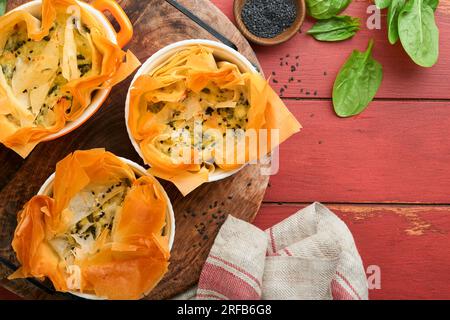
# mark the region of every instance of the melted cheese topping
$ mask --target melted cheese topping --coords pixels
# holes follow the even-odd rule
[[[67,221],[66,230],[64,233],[58,235],[50,242],[53,247],[60,257],[66,261],[68,266],[68,271],[72,270],[72,276],[70,283],[74,285],[80,282],[73,279],[77,274],[76,262],[87,258],[97,253],[104,242],[110,241],[111,231],[113,229],[116,215],[122,209],[122,205],[130,187],[130,182],[127,180],[122,180],[107,186],[89,185],[82,190],[72,198],[67,208],[63,210],[62,214]],[[78,287],[71,287],[71,289],[81,289]]]
[[[170,156],[174,150],[179,150],[190,145],[186,142],[185,134],[189,136],[191,146],[201,153],[208,154],[215,148],[218,137],[208,133],[209,128],[217,130],[221,133],[223,139],[226,135],[227,130],[237,130],[241,129],[245,131],[248,121],[248,111],[250,107],[248,100],[243,92],[236,96],[235,90],[221,89],[213,83],[211,83],[199,93],[187,90],[185,98],[181,101],[176,103],[170,102],[147,103],[147,111],[155,114],[162,118],[166,128],[156,146],[158,150]],[[162,92],[171,90],[170,86],[161,89]],[[196,127],[201,128],[201,132],[195,129]],[[175,132],[183,134],[176,136]]]
[[[97,68],[93,68],[93,47],[88,27],[81,25],[79,17],[62,13],[57,15],[57,19],[50,30],[49,34],[40,41],[34,41],[28,38],[25,23],[16,24],[10,34],[4,46],[0,51],[0,81],[7,84],[12,94],[18,101],[22,109],[20,113],[6,115],[8,119],[17,125],[51,127],[55,122],[54,107],[63,99],[69,101],[69,109],[73,99],[70,93],[64,90],[64,86],[67,82],[98,73]]]

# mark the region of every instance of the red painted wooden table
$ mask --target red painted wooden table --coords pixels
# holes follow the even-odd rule
[[[344,13],[361,18],[363,28],[352,40],[336,43],[317,42],[305,33],[314,22],[308,18],[301,33],[285,44],[274,47],[254,47],[266,75],[272,77],[271,85],[279,90],[284,87],[283,96],[285,102],[304,127],[303,131],[282,145],[280,152],[280,172],[272,178],[263,206],[255,222],[260,228],[267,228],[314,201],[324,202],[347,223],[353,234],[366,268],[378,266],[381,272],[381,289],[370,290],[370,299],[450,299],[450,43],[450,0],[441,0],[437,13],[437,21],[441,35],[439,64],[429,69],[421,68],[412,63],[400,45],[390,46],[387,40],[384,11],[382,15],[381,30],[369,30],[366,25],[368,8],[372,1],[355,0]],[[363,50],[372,36],[375,40],[374,57],[384,65],[384,80],[375,100],[361,116],[341,120],[334,114],[330,100],[332,85],[339,69],[353,49]],[[229,17],[233,18],[231,0],[213,0]],[[291,72],[292,64],[296,70]]]
[[[377,265],[381,272],[381,288],[370,290],[370,299],[450,299],[450,45],[448,41],[450,34],[450,1],[442,0],[437,11],[437,22],[441,33],[440,62],[432,69],[423,69],[413,64],[399,45],[391,46],[387,40],[384,13],[381,30],[368,30],[366,26],[368,1],[355,0],[346,11],[347,14],[362,17],[363,29],[351,40],[340,43],[319,43],[304,33],[300,33],[283,45],[268,48],[254,47],[265,72],[278,92],[283,88],[283,98],[290,109],[298,118],[304,127],[303,131],[282,146],[280,152],[280,172],[272,178],[263,206],[255,222],[260,228],[267,228],[314,201],[320,201],[326,204],[347,223],[353,234],[366,268]],[[353,49],[363,50],[372,36],[375,40],[374,55],[384,66],[384,80],[375,102],[360,116],[348,119],[339,119],[333,112],[330,98],[332,85],[338,70]],[[232,19],[232,0],[211,0]],[[0,298],[15,298],[0,288]],[[308,30],[313,23],[308,18],[302,31]],[[295,71],[291,72],[291,66],[295,66]]]

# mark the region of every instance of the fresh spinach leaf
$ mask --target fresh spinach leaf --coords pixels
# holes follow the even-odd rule
[[[403,8],[399,15],[398,22],[398,28],[400,40],[404,49],[415,63],[424,67],[431,67],[438,61],[439,51],[439,31],[436,24],[433,9],[422,0],[409,0]]]
[[[308,15],[316,19],[320,20],[324,19],[328,19],[338,14],[348,7],[352,0],[306,0],[307,9]]]
[[[388,39],[391,44],[395,44],[399,39],[398,28],[398,17],[405,4],[405,0],[392,0],[391,4],[388,9],[387,19],[388,33]]]
[[[7,0],[0,0],[0,16],[3,15],[6,11]]]
[[[355,49],[341,69],[335,81],[333,89],[333,103],[336,114],[341,117],[348,117],[356,115],[362,112],[374,98],[380,86],[383,77],[382,66],[372,56],[373,44],[373,40],[370,40],[367,50],[363,53]]]
[[[436,10],[439,4],[439,0],[424,0],[424,3],[429,5],[433,10],[433,11],[437,11]]]
[[[341,41],[353,37],[360,28],[360,22],[359,18],[354,18],[350,16],[338,16],[325,20],[319,20],[307,33],[313,36],[316,40],[323,41]]]
[[[393,0],[375,0],[375,3],[378,9],[384,9],[388,8],[391,4],[391,1]]]

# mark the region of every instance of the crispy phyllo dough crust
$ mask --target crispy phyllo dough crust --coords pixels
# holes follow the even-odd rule
[[[168,205],[156,179],[150,176],[136,177],[134,171],[124,162],[112,154],[101,149],[85,151],[76,151],[57,164],[52,196],[36,196],[29,201],[18,215],[18,223],[12,244],[21,266],[9,279],[32,277],[41,278],[49,277],[57,291],[87,293],[110,299],[139,299],[155,287],[167,271],[170,254],[169,249],[168,236],[163,231],[166,225]]]
[[[42,0],[42,18],[38,19],[24,10],[13,11],[0,18],[0,142],[26,158],[36,145],[64,128],[67,122],[74,121],[82,115],[90,104],[95,90],[110,88],[130,75],[141,63],[130,51],[126,52],[107,38],[103,27],[91,13],[86,10],[74,0]]]
[[[134,83],[130,92],[130,105],[128,126],[133,137],[138,143],[146,163],[151,166],[150,172],[154,175],[173,182],[184,196],[209,179],[209,175],[217,167],[228,171],[237,169],[245,163],[259,159],[270,153],[275,147],[300,130],[301,126],[282,101],[260,74],[249,72],[242,72],[235,64],[217,59],[210,48],[198,45],[179,51],[149,74],[140,76]],[[249,137],[245,137],[245,156],[239,160],[234,148],[224,148],[224,142],[218,147],[219,140],[225,138],[229,129],[238,130],[247,134],[251,131],[256,133],[258,148],[257,152],[250,152]],[[187,133],[194,140],[196,125],[200,125],[203,135],[201,143],[192,143],[189,156],[184,155],[183,162],[178,157],[180,153],[175,152],[186,140],[177,139],[175,132]],[[278,131],[279,138],[277,142],[270,140],[274,131]],[[267,137],[261,134],[262,129],[266,129]],[[214,128],[216,136],[207,132]],[[262,145],[268,146],[264,151]]]

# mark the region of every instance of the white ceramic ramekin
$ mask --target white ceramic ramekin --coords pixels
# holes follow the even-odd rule
[[[241,71],[246,72],[257,72],[257,71],[251,62],[240,53],[224,44],[219,42],[202,39],[194,39],[190,40],[184,40],[169,45],[161,49],[154,54],[140,67],[131,83],[127,96],[125,107],[125,118],[128,134],[131,142],[136,151],[145,162],[145,160],[141,151],[138,142],[133,138],[128,124],[130,101],[130,91],[138,77],[142,75],[150,73],[153,70],[158,67],[170,57],[181,50],[194,45],[201,45],[210,48],[214,50],[213,54],[221,60],[224,61],[228,61],[237,65]],[[226,171],[218,168],[209,176],[209,182],[218,181],[224,179],[233,175],[242,169],[246,165],[234,170]]]
[[[92,98],[92,102],[86,109],[80,117],[73,121],[67,123],[63,129],[47,137],[44,141],[48,141],[56,139],[69,133],[76,129],[86,122],[91,117],[92,117],[104,102],[112,89],[99,89]],[[81,1],[77,1],[80,6],[91,13],[103,27],[106,37],[113,43],[117,44],[117,34],[109,21],[103,13],[86,3]],[[42,0],[35,0],[24,4],[11,11],[23,10],[28,12],[37,18],[41,18],[41,14]],[[115,8],[114,12],[118,12],[117,16],[120,16],[120,20],[128,19],[123,11],[121,13],[119,8],[111,1],[108,3]]]
[[[175,217],[172,205],[170,199],[164,189],[160,184],[156,178],[155,180],[156,184],[161,192],[165,198],[167,202],[167,215],[166,219],[167,223],[164,232],[168,234],[169,242],[169,250],[171,250],[173,245],[175,233]],[[52,190],[55,177],[55,173],[53,173],[44,183],[38,192],[38,195],[43,195],[52,196]],[[119,157],[120,159],[132,168],[137,176],[149,176],[148,172],[141,166],[130,160],[123,158]],[[77,292],[69,292],[74,295],[85,299],[96,300],[105,300],[106,298],[90,294],[86,294]]]

